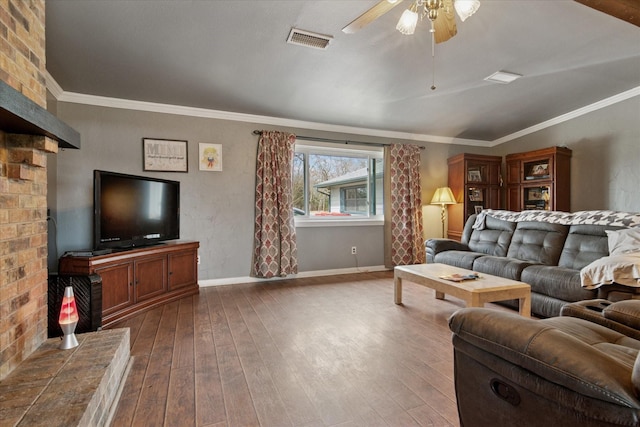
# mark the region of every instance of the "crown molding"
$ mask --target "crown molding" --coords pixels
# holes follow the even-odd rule
[[[313,130],[397,139],[448,144],[457,144],[473,146],[489,147],[489,141],[476,140],[392,131],[337,125],[249,114],[174,105],[82,94],[65,91],[56,98],[59,102],[64,102],[123,109],[170,114],[244,122],[258,124],[299,128]]]
[[[640,95],[640,86],[546,121],[491,141],[439,136],[338,125],[232,112],[167,104],[140,101],[84,94],[64,91],[47,71],[45,75],[47,87],[57,101],[87,105],[151,112],[234,121],[258,124],[289,127],[348,134],[415,141],[483,147],[494,147],[501,144],[564,122],[636,96]]]
[[[640,85],[632,89],[599,101],[573,111],[529,127],[490,142],[490,146],[494,147],[501,144],[521,137],[559,124],[612,105],[640,95]]]
[[[46,87],[53,96],[57,101],[64,93],[64,91],[54,78],[50,74],[46,69],[44,74],[45,80]]]

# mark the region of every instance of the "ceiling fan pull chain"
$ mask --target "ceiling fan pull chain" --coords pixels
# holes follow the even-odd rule
[[[436,90],[435,81],[435,29],[433,21],[431,23],[432,48],[432,83],[431,90]]]

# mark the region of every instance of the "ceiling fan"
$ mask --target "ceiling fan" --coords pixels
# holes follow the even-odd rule
[[[431,23],[431,30],[433,34],[435,43],[440,43],[448,40],[457,34],[456,22],[454,14],[454,8],[463,21],[477,11],[480,5],[479,0],[414,0],[409,8],[402,15],[396,27],[403,34],[412,34],[415,30],[418,20],[427,17]],[[376,4],[342,29],[343,33],[354,33],[380,17],[402,2],[402,0],[381,0]]]

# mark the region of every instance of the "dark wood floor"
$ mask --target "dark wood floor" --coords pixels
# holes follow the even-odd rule
[[[131,328],[131,344],[134,363],[124,387],[112,425],[117,426],[458,426],[454,392],[451,335],[447,325],[447,318],[465,303],[447,296],[446,300],[435,300],[432,290],[404,281],[403,306],[393,304],[393,281],[391,271],[205,288],[198,294],[150,311],[114,326]]]

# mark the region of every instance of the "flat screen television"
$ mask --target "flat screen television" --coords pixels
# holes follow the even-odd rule
[[[123,249],[154,244],[169,240],[180,238],[180,183],[175,181],[96,170],[94,174],[94,249]]]

